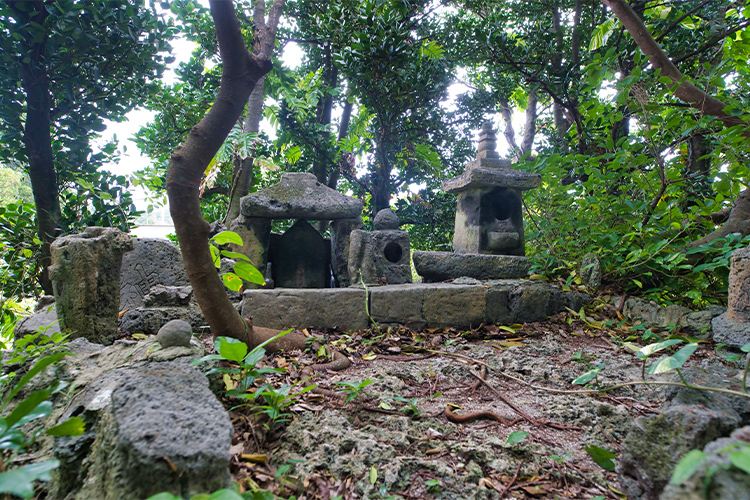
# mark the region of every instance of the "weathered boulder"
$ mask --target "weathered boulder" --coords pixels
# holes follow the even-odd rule
[[[750,425],[735,430],[729,437],[715,440],[706,445],[703,451],[706,455],[704,462],[689,478],[680,485],[668,484],[661,495],[660,500],[750,500],[750,474],[732,466],[729,454],[750,446]]]
[[[629,498],[651,500],[658,499],[670,479],[675,466],[683,456],[693,449],[701,449],[713,440],[726,436],[742,424],[742,417],[737,409],[746,413],[747,402],[715,392],[673,387],[666,392],[667,406],[658,416],[638,419],[622,444],[621,457],[618,466],[621,486]],[[683,375],[689,383],[719,387],[728,385],[721,378],[700,369],[692,368],[684,371]],[[677,376],[673,381],[681,380]]]
[[[170,321],[176,319],[180,319],[189,323],[194,331],[199,332],[206,332],[208,326],[198,306],[191,304],[187,306],[176,307],[172,306],[143,308],[131,309],[125,312],[120,319],[120,331],[127,334],[142,333],[149,335],[156,335],[161,327]]]
[[[689,335],[701,339],[710,338],[712,329],[712,321],[726,310],[718,306],[710,306],[706,309],[701,311],[694,311],[686,307],[676,305],[660,306],[655,302],[633,297],[627,298],[622,309],[622,314],[634,323],[640,323],[649,328],[657,327],[667,329],[677,326],[681,328]],[[618,297],[613,300],[615,306],[619,308],[622,299]]]
[[[50,277],[53,283],[57,315],[62,331],[70,331],[73,337],[84,337],[93,342],[110,343],[114,340],[117,330],[117,321],[120,303],[120,279],[123,254],[133,249],[133,240],[129,235],[114,228],[88,227],[83,233],[59,237],[51,245],[52,264],[50,268]]]
[[[580,276],[582,284],[591,290],[596,290],[601,287],[602,277],[601,263],[597,255],[592,253],[589,253],[584,256],[581,263]]]
[[[87,430],[82,436],[56,438],[54,454],[61,462],[53,489],[53,497],[80,500],[111,500],[144,498],[160,492],[169,492],[186,497],[200,493],[208,493],[228,486],[231,482],[228,467],[232,428],[227,413],[209,389],[207,380],[199,371],[180,360],[118,368],[107,372],[90,384],[69,406],[63,416],[80,415],[87,424]]]
[[[60,329],[55,306],[54,296],[43,296],[36,305],[33,314],[30,316],[19,320],[14,328],[14,334],[15,338],[20,338],[29,334],[35,334],[40,331],[44,331],[46,335],[52,335],[60,332]]]
[[[156,285],[150,288],[150,292],[143,297],[144,307],[176,307],[189,305],[193,296],[193,291],[191,286],[174,286]]]

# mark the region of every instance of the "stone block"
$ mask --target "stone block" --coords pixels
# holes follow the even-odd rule
[[[427,287],[424,293],[422,312],[428,326],[452,326],[462,328],[476,327],[485,322],[486,290],[484,286],[478,285],[435,284]]]
[[[510,291],[508,286],[501,286],[495,285],[487,289],[486,296],[486,312],[485,314],[486,322],[499,325],[505,325],[512,323],[509,306]]]
[[[331,266],[337,286],[343,288],[348,287],[351,283],[348,268],[350,245],[350,235],[352,231],[363,228],[363,223],[361,217],[350,219],[342,219],[334,220],[331,226]]]
[[[426,291],[432,285],[416,284],[404,284],[373,287],[369,289],[370,295],[370,313],[374,321],[378,323],[387,323],[400,324],[415,328],[426,326],[426,321],[422,309]]]
[[[402,284],[412,282],[410,245],[408,233],[398,230],[380,230],[371,232],[359,230],[353,230],[350,236],[350,250],[348,266],[348,272],[353,284],[357,284],[360,277],[366,285]]]
[[[45,331],[45,335],[50,336],[61,331],[58,320],[53,296],[43,296],[38,302],[32,315],[28,317],[20,319],[14,328],[14,336],[18,339],[30,334],[35,334],[41,331]]]
[[[154,285],[177,286],[188,286],[189,282],[178,246],[167,240],[155,238],[133,238],[134,249],[123,256],[122,262],[120,284],[120,310],[130,309],[144,306],[144,298]]]
[[[243,295],[241,314],[247,318],[251,318],[256,326],[282,330],[290,328],[336,328],[347,330],[366,328],[369,324],[366,308],[365,291],[361,289],[301,289],[277,288],[273,290],[246,290]]]
[[[419,275],[423,277],[426,282],[436,282],[466,276],[482,280],[495,279],[505,279],[522,278],[528,275],[530,264],[528,258],[520,256],[502,255],[458,254],[446,252],[437,252],[415,251],[412,255],[415,267]]]

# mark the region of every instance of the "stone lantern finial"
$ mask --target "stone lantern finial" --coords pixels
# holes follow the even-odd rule
[[[492,123],[489,121],[485,121],[479,135],[479,140],[477,156],[478,160],[489,158],[496,159],[500,157],[496,150],[497,144],[496,136],[494,132]]]

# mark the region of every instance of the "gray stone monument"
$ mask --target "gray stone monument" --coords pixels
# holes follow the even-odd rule
[[[120,299],[120,310],[131,309],[144,306],[144,298],[155,285],[162,285],[170,287],[188,286],[189,282],[179,248],[168,240],[155,238],[133,238],[134,249],[123,256],[121,274]]]
[[[496,150],[496,138],[491,125],[488,121],[483,126],[480,134],[477,158],[469,162],[464,173],[443,183],[444,191],[458,194],[453,245],[455,253],[441,252],[413,252],[416,271],[427,281],[437,281],[464,276],[481,279],[521,278],[528,274],[529,264],[525,256],[525,245],[522,212],[522,191],[538,187],[541,182],[541,175],[513,170],[510,160],[501,160]]]
[[[398,230],[400,222],[397,215],[390,209],[383,209],[376,214],[374,221],[375,230],[371,232],[360,230],[351,231],[349,262],[349,274],[353,285],[357,285],[359,277],[366,285],[390,285],[408,283],[412,282],[410,259],[411,255],[409,237],[405,231]]]
[[[133,239],[127,234],[113,228],[95,227],[87,227],[83,233],[64,236],[56,239],[51,245],[52,263],[50,270],[50,276],[53,282],[56,310],[62,331],[70,330],[72,338],[83,337],[92,342],[104,344],[111,344],[116,336],[120,298],[120,274],[123,254],[133,249]]]
[[[750,341],[750,247],[734,250],[731,259],[728,292],[728,307],[725,313],[712,319],[713,340],[717,343],[724,343],[733,348],[739,348]]]

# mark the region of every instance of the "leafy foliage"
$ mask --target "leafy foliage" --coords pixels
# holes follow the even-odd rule
[[[34,494],[34,481],[50,481],[50,472],[60,464],[57,460],[49,460],[12,468],[6,470],[5,463],[11,463],[19,455],[25,452],[43,431],[52,436],[80,436],[84,430],[84,424],[80,417],[73,417],[57,425],[44,429],[40,427],[30,433],[22,428],[26,424],[51,415],[53,404],[48,398],[66,388],[66,384],[56,380],[46,389],[32,391],[9,411],[11,401],[33,378],[66,355],[63,351],[40,358],[18,381],[13,373],[0,376],[0,387],[2,391],[2,399],[0,403],[0,450],[0,467],[4,472],[0,472],[0,493],[9,493],[25,498],[31,498]],[[25,357],[22,353],[15,361]],[[24,339],[30,344],[34,339]]]

